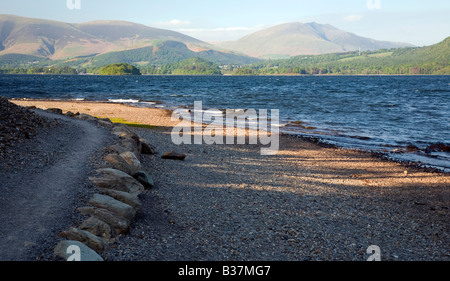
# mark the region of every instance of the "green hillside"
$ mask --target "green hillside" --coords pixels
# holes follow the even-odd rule
[[[7,15],[0,15],[0,69],[24,68],[48,66],[63,67],[71,67],[79,69],[97,67],[114,63],[165,65],[170,64],[194,57],[203,58],[219,64],[247,64],[257,62],[257,59],[235,54],[229,51],[220,51],[214,46],[189,36],[174,31],[149,27],[145,25],[122,21],[95,21],[77,24]]]
[[[303,74],[345,74],[349,75],[354,74],[433,74],[437,75],[444,74],[450,74],[450,37],[435,45],[424,47],[406,48],[361,52],[354,52],[340,53],[312,56],[297,56],[289,59],[265,61],[241,68],[235,69],[234,74],[239,75]]]
[[[253,63],[259,61],[258,59],[229,53],[220,52],[212,50],[196,52],[189,49],[184,43],[173,41],[163,41],[152,46],[136,49],[109,53],[93,57],[90,63],[93,66],[99,66],[108,64],[121,62],[126,63],[136,63],[140,65],[158,65],[158,66],[171,64],[194,57],[201,58],[220,64],[239,64],[243,65]]]
[[[242,64],[235,65],[237,58],[233,60],[233,54],[217,53],[210,51],[193,52],[182,43],[171,41],[163,41],[153,46],[95,56],[84,56],[64,61],[52,61],[48,59],[28,55],[6,54],[0,57],[0,73],[15,73],[74,74],[75,68],[78,72],[98,74],[101,67],[116,63],[124,63],[132,65],[140,70],[142,74],[164,74],[205,75],[230,74],[239,75],[329,75],[387,74],[404,75],[426,74],[441,75],[450,75],[450,37],[442,42],[432,46],[411,48],[389,49],[374,51],[337,53],[311,56],[303,55],[286,59],[259,61],[252,64],[246,64],[246,61],[241,61]],[[244,60],[249,57],[240,58]],[[249,58],[250,62],[254,59]]]
[[[141,67],[141,71],[145,74],[170,75],[170,74],[175,75],[221,75],[222,73],[217,64],[201,58],[190,58],[185,60],[168,65],[160,66],[153,66]]]

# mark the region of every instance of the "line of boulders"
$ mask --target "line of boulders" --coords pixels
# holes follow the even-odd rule
[[[79,225],[59,233],[63,239],[54,248],[55,255],[66,260],[97,261],[104,260],[101,255],[107,251],[110,243],[117,241],[118,237],[129,232],[131,224],[141,209],[141,203],[138,196],[147,190],[152,188],[154,184],[152,175],[142,165],[140,161],[141,154],[156,154],[155,149],[135,133],[126,125],[113,123],[108,119],[97,118],[86,114],[75,114],[69,111],[64,115],[84,120],[91,120],[99,125],[107,128],[118,137],[118,142],[106,148],[107,154],[104,158],[105,165],[95,171],[94,175],[88,178],[95,187],[95,193],[87,202],[87,206],[80,207],[76,210],[87,218]],[[47,111],[62,114],[58,109],[51,109]]]

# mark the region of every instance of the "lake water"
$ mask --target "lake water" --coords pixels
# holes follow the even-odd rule
[[[282,123],[281,131],[307,136],[318,137],[325,142],[351,148],[384,152],[396,159],[420,161],[424,165],[431,166],[450,171],[450,152],[423,150],[431,145],[439,143],[450,145],[450,76],[255,76],[110,76],[80,76],[0,75],[0,95],[11,98],[58,99],[82,99],[100,101],[130,102],[137,106],[163,107],[172,109],[183,106],[193,107],[195,101],[203,101],[203,109],[213,108],[220,109],[278,109]],[[410,144],[422,149],[413,153],[397,153]]]

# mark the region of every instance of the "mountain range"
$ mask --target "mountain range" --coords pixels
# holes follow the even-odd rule
[[[28,18],[12,15],[0,15],[0,63],[5,62],[11,65],[36,63],[43,60],[47,64],[56,64],[68,66],[97,66],[106,64],[124,62],[142,65],[150,64],[159,65],[176,62],[193,57],[198,57],[220,64],[248,64],[256,62],[263,58],[294,56],[301,54],[321,54],[359,50],[372,50],[410,46],[411,44],[380,41],[362,37],[338,29],[330,25],[325,25],[314,23],[291,23],[280,25],[256,32],[233,42],[224,42],[216,44],[211,44],[175,31],[150,27],[144,25],[122,21],[95,21],[75,24],[41,19]]]

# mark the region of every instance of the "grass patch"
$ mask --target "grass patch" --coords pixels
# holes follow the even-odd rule
[[[111,122],[115,123],[119,123],[127,125],[132,127],[145,128],[149,129],[153,129],[156,127],[152,125],[143,124],[135,122],[131,122],[124,120],[126,119],[120,118],[107,118],[112,121]],[[103,117],[96,117],[99,118],[105,118]]]

